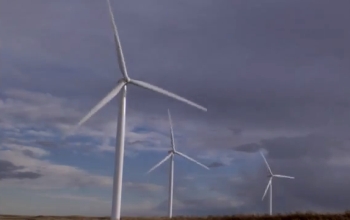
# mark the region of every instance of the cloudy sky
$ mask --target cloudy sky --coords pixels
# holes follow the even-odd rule
[[[295,180],[276,179],[274,183],[274,212],[308,211],[329,212],[345,211],[350,205],[350,195],[346,192],[350,182],[350,74],[350,53],[349,0],[307,0],[178,0],[174,1],[154,0],[111,0],[122,43],[129,75],[136,79],[144,80],[186,97],[209,108],[206,113],[160,95],[132,86],[128,86],[126,147],[122,207],[122,215],[166,215],[168,162],[149,175],[143,174],[165,156],[170,146],[167,108],[172,112],[177,149],[213,168],[208,171],[182,158],[175,158],[175,172],[174,215],[214,215],[252,213],[264,213],[268,211],[268,202],[261,199],[267,180],[267,170],[258,151],[263,151],[275,173],[296,176]],[[115,86],[121,75],[116,60],[112,31],[105,0],[30,0],[0,0],[0,213],[44,215],[110,215],[117,111],[117,99],[113,100],[82,127],[64,141],[61,136]]]

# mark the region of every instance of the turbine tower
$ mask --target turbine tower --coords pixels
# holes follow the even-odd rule
[[[262,156],[268,169],[269,173],[268,177],[269,179],[269,181],[266,188],[264,193],[262,199],[263,200],[266,194],[268,189],[270,189],[270,199],[269,210],[269,214],[272,215],[272,181],[273,177],[281,178],[285,178],[294,179],[294,177],[282,175],[277,174],[273,174],[271,169],[265,157],[261,151],[260,152],[260,153]]]
[[[78,128],[90,118],[98,111],[110,101],[121,91],[117,128],[116,141],[115,164],[114,176],[113,185],[112,208],[111,217],[112,220],[120,220],[121,199],[122,193],[123,164],[124,154],[125,131],[126,109],[126,99],[127,85],[131,84],[139,87],[153,91],[177,100],[207,112],[207,109],[195,103],[173,93],[148,83],[130,78],[127,71],[121,45],[110,2],[110,0],[107,0],[107,4],[109,9],[109,13],[112,24],[114,31],[114,38],[119,67],[122,77],[118,82],[114,89],[107,94],[102,100],[87,113],[75,127],[74,129]]]
[[[174,155],[178,155],[187,159],[209,170],[209,168],[201,163],[186,155],[176,150],[175,146],[173,130],[171,116],[169,108],[168,110],[168,114],[170,126],[170,132],[171,146],[171,150],[168,151],[168,155],[148,171],[147,174],[151,172],[161,165],[162,164],[169,159],[170,159],[170,168],[169,185],[169,189],[168,208],[168,214],[169,218],[172,218],[173,198],[173,190],[174,170]]]

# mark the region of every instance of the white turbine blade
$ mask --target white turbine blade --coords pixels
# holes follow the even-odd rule
[[[283,178],[295,179],[295,177],[288,176],[284,175],[279,175],[277,174],[272,176],[276,177]]]
[[[126,67],[121,45],[118,33],[117,27],[115,21],[113,12],[111,7],[110,0],[107,0],[109,11],[110,16],[112,23],[114,31],[114,38],[116,46],[117,55],[118,59],[119,68],[124,78],[128,78],[127,70]]]
[[[180,152],[176,151],[175,154],[177,154],[195,163],[209,170],[209,167],[208,167],[201,163],[186,155]]]
[[[171,157],[172,153],[171,153],[162,160],[150,169],[146,174],[147,174],[151,172],[158,167],[167,160]]]
[[[192,106],[204,111],[208,111],[207,110],[206,108],[191,101],[173,93],[165,90],[161,88],[150,84],[142,81],[136,80],[131,79],[130,82],[131,83],[138,86],[142,87],[146,89],[153,90],[151,91],[157,92],[172,98],[185,103]]]
[[[272,176],[273,174],[269,165],[265,157],[261,151],[260,152],[260,153],[262,156],[269,171]]]
[[[268,189],[271,184],[272,179],[271,177],[264,192],[262,199],[263,200],[266,194]]]
[[[171,116],[170,111],[168,108],[168,114],[170,127],[171,139],[171,146],[174,151],[175,151],[175,148],[174,135],[173,129]]]
[[[104,106],[112,99],[116,96],[125,84],[125,82],[124,81],[120,81],[114,89],[110,92],[95,106],[90,110],[87,115],[82,118],[76,126],[75,128],[79,127],[80,126],[89,119],[93,115]]]

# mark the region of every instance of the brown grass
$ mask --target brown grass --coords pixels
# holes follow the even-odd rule
[[[279,215],[270,216],[266,215],[248,215],[226,216],[218,216],[196,217],[185,217],[187,216],[174,217],[171,219],[176,220],[251,220],[255,219],[264,220],[350,220],[350,212],[346,212],[341,214],[327,214],[305,213],[298,213]],[[4,215],[0,215],[0,220],[109,220],[109,217],[94,217],[72,216],[26,216]],[[122,220],[164,220],[169,218],[163,217],[123,217]]]

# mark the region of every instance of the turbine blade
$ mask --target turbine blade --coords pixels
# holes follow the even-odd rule
[[[104,106],[112,99],[117,95],[122,88],[124,85],[125,87],[125,83],[124,81],[120,81],[114,89],[110,92],[96,105],[82,118],[76,126],[75,129],[82,125],[84,123],[90,118],[99,110]]]
[[[172,153],[171,153],[162,160],[150,169],[146,174],[147,174],[151,172],[158,167],[167,160],[171,157]]]
[[[276,177],[283,178],[295,179],[295,177],[283,175],[279,175],[277,174],[272,176]]]
[[[175,154],[177,154],[195,163],[209,170],[209,168],[203,164],[186,155],[180,152],[176,151]]]
[[[173,129],[171,116],[170,111],[168,108],[168,115],[170,127],[171,139],[171,146],[174,151],[175,151],[175,148],[174,135]]]
[[[269,165],[265,157],[261,151],[260,152],[260,153],[262,156],[267,167],[269,172],[270,172],[271,175],[273,175],[273,174]]]
[[[161,88],[145,82],[137,80],[132,80],[131,78],[130,83],[152,91],[160,93],[164,95],[172,98],[185,103],[192,106],[204,111],[206,111],[208,110],[204,107],[191,101],[173,93],[165,90]]]
[[[109,11],[110,16],[114,32],[114,39],[117,53],[119,68],[124,78],[128,78],[127,70],[126,67],[121,45],[118,33],[117,27],[115,21],[114,16],[110,2],[110,0],[107,0]]]
[[[271,184],[272,179],[271,177],[264,192],[262,199],[263,200],[266,194],[268,189]]]

